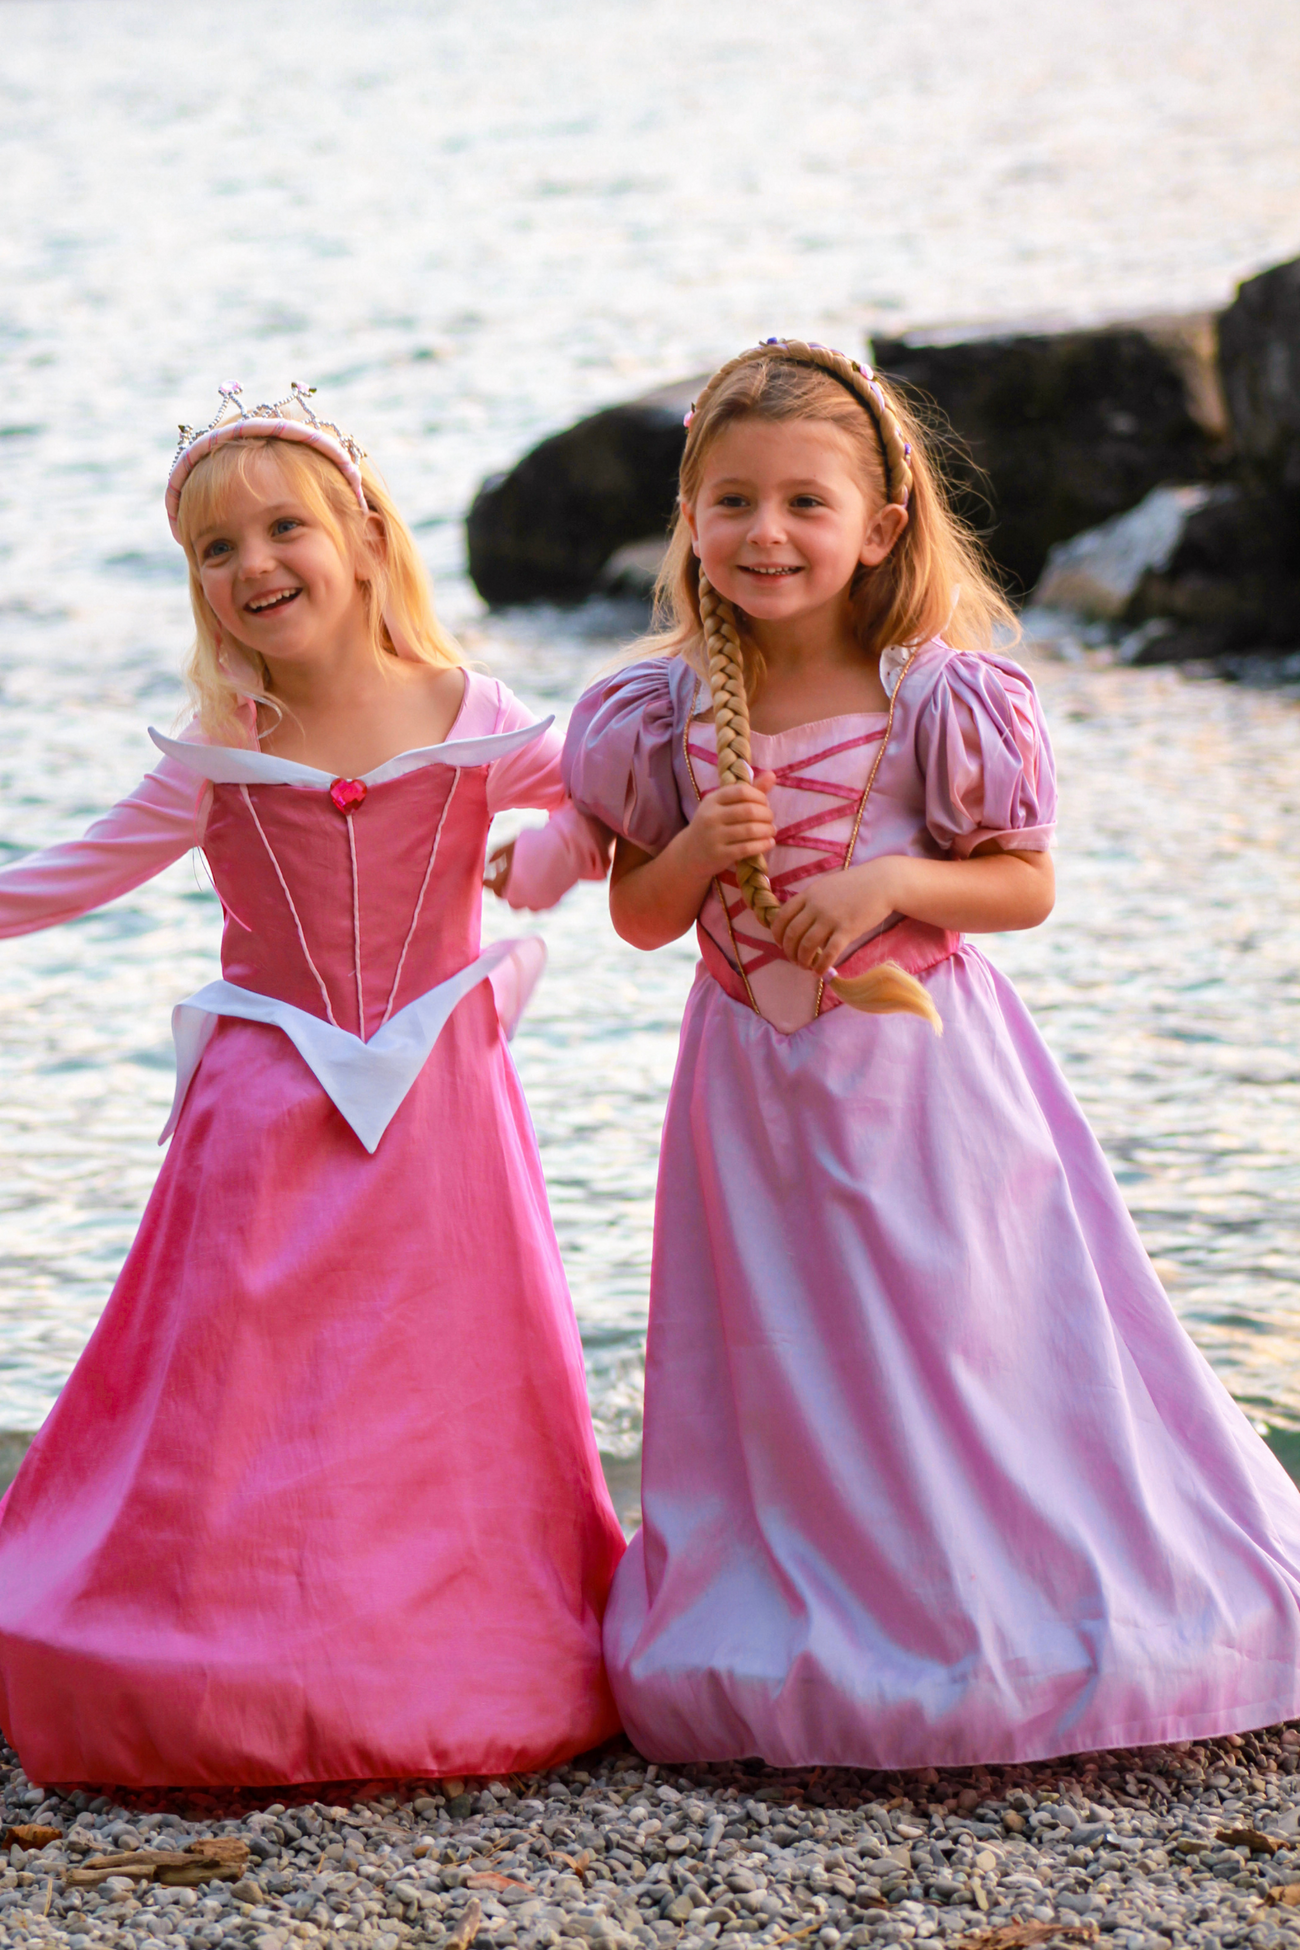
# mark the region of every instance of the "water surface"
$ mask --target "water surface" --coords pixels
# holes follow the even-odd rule
[[[613,608],[487,617],[464,578],[462,514],[478,479],[581,411],[711,364],[769,331],[798,331],[857,349],[870,329],[1044,316],[1083,318],[1223,302],[1238,277],[1300,249],[1300,16],[1291,0],[1086,0],[1067,10],[1043,0],[917,0],[905,9],[811,0],[790,24],[729,0],[566,0],[551,7],[290,0],[282,6],[0,1],[0,858],[77,831],[151,762],[143,725],[173,722],[188,628],[183,576],[160,502],[176,421],[205,418],[225,377],[266,398],[300,377],[372,449],[419,533],[449,618],[475,654],[538,706],[563,708],[636,623]],[[1232,1388],[1276,1426],[1300,1425],[1294,1303],[1297,1256],[1297,712],[1292,702],[1188,679],[1044,661],[1037,667],[1059,746],[1064,791],[1060,906],[1044,930],[996,943],[1085,1104],[1182,1316]],[[200,871],[185,863],[102,914],[0,950],[0,1430],[37,1424],[94,1326],[151,1186],[171,1083],[170,1006],[214,973],[219,917]],[[599,889],[585,888],[543,922],[552,968],[517,1042],[582,1326],[602,1443],[634,1449],[657,1134],[693,955],[689,943],[644,958],[613,939]]]

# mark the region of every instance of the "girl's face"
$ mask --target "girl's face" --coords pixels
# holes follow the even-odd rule
[[[340,548],[334,534],[295,491],[289,476],[267,451],[252,456],[244,479],[234,478],[219,517],[191,537],[203,592],[224,633],[263,656],[269,662],[306,662],[368,627],[357,562]]]
[[[902,507],[876,505],[866,492],[850,441],[832,423],[810,420],[774,422],[749,417],[732,423],[716,440],[705,459],[697,502],[685,510],[696,552],[712,586],[759,624],[793,622],[846,600],[858,564],[877,565],[888,554],[907,522]]]

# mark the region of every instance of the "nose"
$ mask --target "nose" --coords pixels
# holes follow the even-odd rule
[[[754,546],[769,547],[781,544],[787,538],[783,506],[779,500],[766,498],[757,502],[752,516],[748,538]]]
[[[274,552],[268,539],[263,533],[255,532],[238,538],[236,553],[236,573],[243,579],[254,579],[273,570],[276,565]]]

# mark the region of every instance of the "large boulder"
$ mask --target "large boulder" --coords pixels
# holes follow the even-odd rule
[[[1151,663],[1300,648],[1300,573],[1279,512],[1288,506],[1285,493],[1267,495],[1237,483],[1157,487],[1133,510],[1053,548],[1035,594],[1035,603],[1130,627],[1133,661]]]
[[[874,360],[881,370],[936,405],[957,437],[946,459],[963,510],[987,536],[990,552],[1014,589],[1029,589],[1037,579],[1053,544],[1091,528],[1132,507],[1161,482],[1195,483],[1213,477],[1225,457],[1226,422],[1217,378],[1214,318],[1201,314],[1050,333],[1005,332],[947,342],[916,335],[875,341]]]
[[[650,392],[626,404],[608,408],[541,442],[507,473],[487,479],[476,496],[467,519],[469,572],[483,599],[495,605],[538,600],[577,601],[592,591],[606,562],[621,548],[665,535],[674,512],[680,458],[685,439],[683,416],[704,381],[698,378]]]
[[[1300,259],[1275,267],[1243,283],[1220,321],[1220,355],[1223,386],[1238,456],[1261,486],[1300,492]]]
[[[1092,529],[1052,546],[1033,598],[1037,606],[1068,611],[1091,620],[1127,621],[1146,577],[1166,574],[1182,542],[1190,519],[1216,496],[1232,495],[1234,490],[1199,485],[1154,488],[1137,506]]]

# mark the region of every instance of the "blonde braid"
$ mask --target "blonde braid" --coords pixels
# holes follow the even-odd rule
[[[719,786],[750,782],[753,777],[749,732],[749,714],[742,654],[732,605],[713,589],[702,569],[699,575],[699,597],[714,715]],[[754,857],[741,860],[734,869],[743,897],[760,922],[767,928],[780,905],[761,859]]]
[[[749,713],[742,651],[733,606],[713,588],[701,566],[698,577],[699,604],[713,706],[719,787],[753,781]],[[872,375],[837,351],[793,341],[772,341],[739,355],[713,376],[688,417],[688,424],[721,381],[741,366],[774,357],[820,368],[843,382],[867,406],[879,432],[890,500],[905,507],[911,486],[910,448]],[[885,962],[856,977],[831,976],[831,989],[846,1004],[866,1013],[910,1013],[927,1019],[939,1034],[943,1026],[924,986],[894,964]],[[780,906],[763,861],[756,856],[740,860],[733,869],[744,901],[768,930]]]

